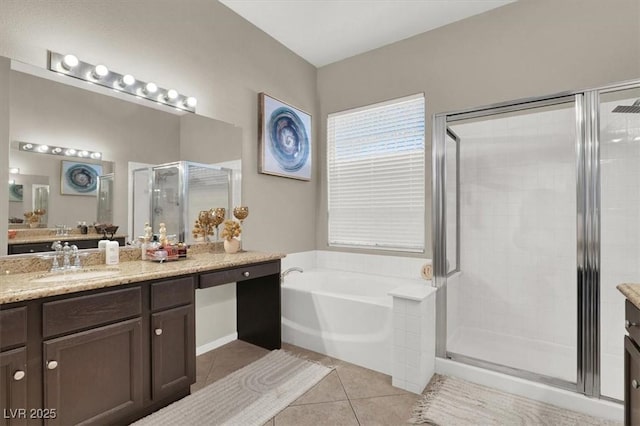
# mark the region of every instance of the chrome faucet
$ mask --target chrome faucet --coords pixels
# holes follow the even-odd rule
[[[61,243],[61,241],[56,241],[52,244],[51,249],[56,251],[55,252],[54,256],[53,254],[53,259],[51,271],[56,271],[61,269],[58,262],[58,257],[59,255],[62,251],[63,247]]]
[[[285,277],[290,273],[293,272],[298,272],[302,273],[304,272],[303,268],[299,267],[291,267],[293,268],[289,268],[282,272],[280,276],[281,282],[283,282]]]
[[[51,246],[52,250],[55,250],[53,257],[51,272],[78,269],[81,267],[80,262],[80,257],[78,251],[78,247],[74,245],[69,246],[69,242],[65,242],[64,245],[60,241],[56,241]],[[63,263],[61,267],[58,260],[58,259],[61,254]],[[74,255],[74,262],[71,266],[71,256]]]

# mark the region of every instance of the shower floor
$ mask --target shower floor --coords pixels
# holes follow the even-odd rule
[[[577,349],[574,347],[498,333],[485,330],[465,327],[458,327],[447,342],[447,351],[464,356],[560,379],[575,383],[577,366]],[[624,367],[622,353],[619,357],[604,354],[602,358],[602,371],[608,373],[601,378],[601,386],[602,394],[619,400],[623,400],[623,371]]]

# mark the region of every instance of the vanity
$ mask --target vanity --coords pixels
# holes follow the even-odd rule
[[[63,240],[75,245],[80,249],[85,249],[98,248],[98,244],[99,240],[103,239],[103,236],[98,234],[90,234],[84,235],[83,234],[71,236],[57,236],[53,235],[24,238],[9,239],[7,255],[19,254],[49,252],[52,250],[51,246],[53,242]],[[125,242],[126,236],[122,235],[115,235],[112,241],[118,241],[120,246],[125,246]]]
[[[162,264],[143,261],[122,262],[118,267],[97,266],[90,269],[98,278],[75,279],[71,272],[65,280],[51,274],[34,272],[0,276],[0,389],[9,391],[0,393],[0,425],[44,424],[67,425],[80,423],[127,424],[187,395],[195,378],[195,290],[236,282],[237,320],[238,338],[270,350],[280,348],[280,259],[285,255],[250,252],[236,254],[206,253],[193,254],[184,260]],[[109,274],[99,277],[101,271]]]
[[[625,327],[627,334],[624,339],[624,425],[635,425],[640,424],[640,284],[621,284],[616,287],[624,294],[627,299],[625,302]]]

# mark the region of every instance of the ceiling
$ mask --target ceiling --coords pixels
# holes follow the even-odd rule
[[[448,24],[511,3],[516,0],[218,0],[222,3],[315,66],[320,67]]]

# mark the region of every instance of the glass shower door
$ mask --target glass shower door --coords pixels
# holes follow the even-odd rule
[[[600,184],[601,216],[600,220],[601,240],[600,270],[601,316],[600,326],[601,334],[600,344],[601,362],[601,394],[615,399],[623,400],[624,374],[623,346],[624,330],[624,296],[615,288],[618,284],[629,282],[638,282],[640,278],[640,106],[632,106],[640,97],[640,89],[636,88],[602,94],[600,98]]]
[[[542,105],[515,108],[505,112],[486,113],[468,118],[460,117],[449,121],[450,129],[460,138],[456,149],[446,148],[446,155],[460,155],[457,163],[446,157],[447,259],[453,259],[454,253],[448,246],[457,239],[459,254],[456,265],[459,272],[447,280],[447,357],[575,389],[577,378],[577,364],[576,191],[576,110],[574,96]],[[452,238],[450,209],[456,205],[458,223],[456,239]],[[459,179],[456,192],[451,187],[451,164],[456,164]],[[459,200],[455,205],[450,199],[454,194]]]

